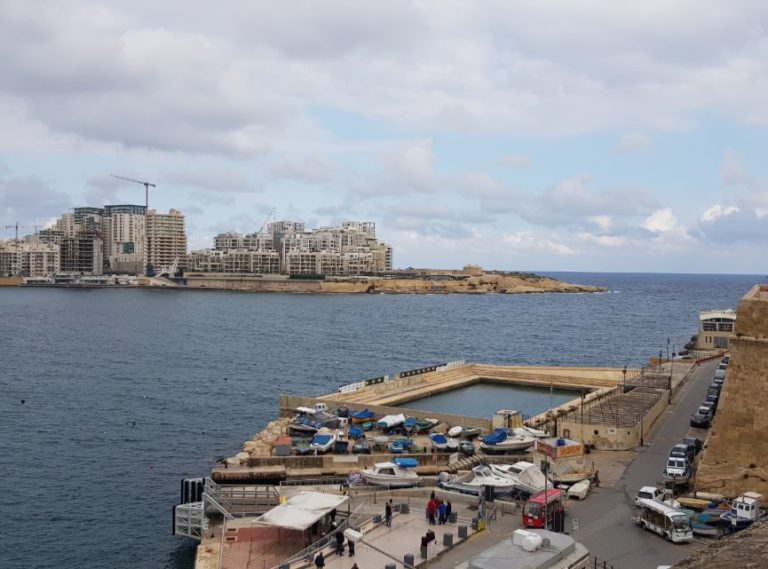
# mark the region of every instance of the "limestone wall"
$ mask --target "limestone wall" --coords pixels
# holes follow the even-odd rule
[[[740,302],[737,314],[736,336],[731,343],[731,358],[718,409],[696,477],[696,489],[723,494],[733,497],[744,491],[756,491],[768,496],[768,388],[768,291],[768,286],[755,286]]]

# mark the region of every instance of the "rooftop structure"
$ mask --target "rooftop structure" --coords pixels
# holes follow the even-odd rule
[[[469,561],[468,569],[573,569],[585,567],[589,559],[589,553],[587,549],[568,535],[545,530],[516,530],[512,537],[500,542]]]
[[[730,345],[730,341],[733,336],[736,320],[736,312],[733,310],[708,310],[699,313],[699,329],[697,343],[698,349],[728,349]]]

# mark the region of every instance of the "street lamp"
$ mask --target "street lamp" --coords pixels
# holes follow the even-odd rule
[[[667,361],[670,361],[670,338],[667,338]]]
[[[626,393],[626,378],[627,370],[627,366],[626,363],[622,371],[623,377],[623,393]]]

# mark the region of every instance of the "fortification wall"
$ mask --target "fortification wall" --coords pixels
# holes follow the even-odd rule
[[[755,491],[768,495],[768,398],[768,291],[768,285],[759,285],[754,287],[739,303],[735,336],[731,344],[731,359],[719,406],[696,477],[696,489],[723,494],[733,497],[745,491]]]

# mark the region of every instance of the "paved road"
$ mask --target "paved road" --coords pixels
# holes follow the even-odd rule
[[[643,447],[614,488],[597,488],[585,502],[571,502],[569,509],[569,519],[578,519],[579,528],[573,536],[588,548],[591,554],[614,565],[616,569],[655,569],[659,565],[676,563],[686,558],[693,551],[702,547],[701,541],[688,544],[672,544],[656,534],[641,529],[630,520],[635,513],[634,496],[639,487],[659,482],[670,448],[689,432],[689,419],[705,396],[718,361],[712,361],[699,366],[688,383],[677,396],[677,400],[667,410],[651,433],[652,445]]]

